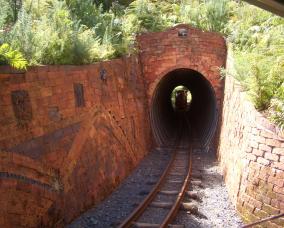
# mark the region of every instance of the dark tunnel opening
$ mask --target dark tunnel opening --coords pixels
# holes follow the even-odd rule
[[[183,69],[177,69],[166,74],[161,80],[157,86],[153,95],[150,114],[152,131],[153,131],[154,137],[158,146],[167,146],[173,144],[179,133],[181,128],[186,126],[185,137],[183,137],[183,141],[199,143],[201,147],[208,147],[214,135],[217,124],[217,104],[214,90],[210,83],[203,75],[196,71],[182,68]],[[179,86],[183,86],[189,90],[192,98],[189,109],[188,109],[182,113],[175,110],[172,104],[172,91]]]

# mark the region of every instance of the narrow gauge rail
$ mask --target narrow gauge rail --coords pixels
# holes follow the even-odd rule
[[[168,165],[159,180],[156,184],[152,190],[136,209],[119,225],[119,228],[138,227],[147,227],[151,228],[156,227],[185,227],[182,225],[169,225],[174,219],[180,207],[190,181],[192,173],[192,144],[188,148],[174,147],[173,149],[174,151],[171,159]],[[152,221],[152,218],[150,222],[143,220],[143,214],[150,208],[158,208],[163,206],[163,210],[167,210],[164,217],[158,221]],[[160,202],[159,200],[160,196],[165,194],[174,195],[175,199],[170,202]]]

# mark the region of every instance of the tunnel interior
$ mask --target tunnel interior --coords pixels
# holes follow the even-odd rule
[[[157,145],[160,146],[168,146],[175,143],[177,138],[182,138],[183,143],[190,142],[198,143],[202,147],[207,147],[213,138],[217,123],[217,104],[214,90],[210,83],[203,75],[196,71],[190,69],[180,68],[182,69],[177,69],[170,72],[165,75],[158,84],[154,92],[151,104],[150,115],[152,131]],[[174,89],[181,86],[187,88],[191,95],[190,107],[183,111],[177,111],[172,104],[172,93]]]

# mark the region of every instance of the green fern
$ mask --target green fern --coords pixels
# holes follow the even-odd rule
[[[7,43],[5,43],[0,46],[0,65],[6,65],[6,64],[10,65],[15,68],[18,69],[23,70],[21,69],[26,69],[27,65],[27,61],[26,60],[20,52],[12,49]]]

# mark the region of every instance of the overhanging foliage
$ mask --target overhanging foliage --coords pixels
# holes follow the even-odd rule
[[[265,110],[273,121],[284,128],[284,43],[284,19],[265,11],[239,1],[227,0],[168,0],[164,1],[152,0],[137,0],[133,1],[127,0],[114,1],[94,0],[21,0],[0,0],[0,42],[2,49],[9,50],[9,54],[1,55],[1,63],[9,64],[19,68],[25,68],[25,58],[29,65],[50,64],[88,64],[132,53],[136,51],[135,39],[137,34],[150,31],[161,31],[180,23],[185,23],[204,30],[219,32],[227,37],[234,55],[236,72],[234,76],[242,83],[252,101],[259,110]]]

